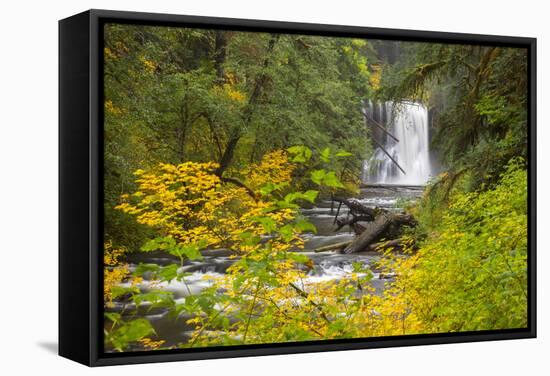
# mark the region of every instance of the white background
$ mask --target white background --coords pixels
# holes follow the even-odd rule
[[[182,14],[368,26],[538,37],[538,180],[539,239],[546,235],[549,227],[548,175],[550,141],[547,114],[549,78],[548,42],[550,37],[549,12],[544,6],[545,1],[505,1],[491,2],[464,0],[444,1],[400,0],[320,1],[278,0],[249,2],[238,0],[202,0],[176,1],[154,0],[39,1],[7,0],[2,3],[0,27],[0,104],[0,335],[0,371],[2,375],[24,374],[89,375],[146,375],[159,374],[214,375],[356,375],[519,375],[530,372],[535,375],[550,374],[549,316],[548,295],[550,268],[547,244],[539,241],[538,258],[539,339],[523,340],[279,356],[127,366],[90,369],[55,355],[57,334],[57,20],[90,8],[160,12]]]

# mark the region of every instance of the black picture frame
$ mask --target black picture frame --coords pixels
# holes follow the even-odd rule
[[[436,32],[298,23],[98,10],[90,10],[59,21],[59,355],[89,366],[266,355],[466,342],[529,338],[536,338],[536,85],[536,39],[531,38]],[[183,26],[244,31],[257,31],[414,41],[520,47],[528,48],[529,99],[528,112],[528,209],[528,328],[518,329],[372,338],[206,348],[186,350],[167,350],[113,354],[102,353],[102,246],[103,126],[102,90],[103,86],[103,27],[104,22],[131,23],[150,25]]]

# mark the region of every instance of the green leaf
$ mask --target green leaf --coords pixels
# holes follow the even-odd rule
[[[202,259],[202,255],[200,252],[199,246],[196,244],[192,244],[188,245],[181,245],[175,248],[174,247],[173,254],[174,254],[180,258],[184,256],[188,258],[190,260],[198,260]]]
[[[261,238],[250,232],[245,232],[238,235],[243,240],[243,244],[246,246],[254,246],[258,244],[261,240]]]
[[[113,299],[116,299],[125,295],[130,294],[139,293],[139,289],[134,286],[130,287],[114,286],[111,289],[111,294]]]
[[[286,195],[284,199],[284,202],[289,203],[289,204],[294,202],[295,200],[300,199],[306,200],[310,202],[314,202],[316,197],[317,197],[318,191],[312,190],[308,190],[308,191],[301,193],[303,192],[293,192]]]
[[[157,243],[154,239],[146,242],[141,248],[142,251],[146,252],[150,251],[154,251],[158,249],[158,247]]]
[[[319,185],[321,185],[326,174],[325,170],[321,169],[317,170],[315,170],[311,172],[311,180],[315,183]]]
[[[203,258],[202,253],[201,255],[200,250],[204,248],[208,245],[208,240],[202,239],[197,242],[193,244],[189,244],[185,245],[181,244],[175,245],[173,247],[166,249],[169,253],[179,258],[180,258],[182,262],[184,257],[190,260],[199,260]]]
[[[313,182],[319,185],[323,185],[334,188],[343,188],[344,186],[336,176],[334,171],[327,172],[322,169],[317,170],[313,170],[311,174],[311,178]]]
[[[121,315],[120,313],[112,312],[104,312],[104,316],[108,319],[113,322],[114,326],[115,325],[121,320]]]
[[[202,240],[199,240],[196,244],[199,249],[203,249],[209,245],[208,240],[204,239],[200,239]]]
[[[281,200],[276,202],[276,207],[269,211],[273,211],[279,209],[284,209],[288,208],[295,209],[300,207],[298,205],[291,202],[283,201],[285,200]]]
[[[140,277],[144,275],[145,273],[149,272],[153,273],[157,273],[160,267],[159,265],[155,264],[145,264],[142,263],[138,264],[134,272],[134,276]]]
[[[276,222],[273,218],[269,217],[253,217],[252,220],[253,222],[260,223],[266,233],[270,233],[274,231],[276,228]]]
[[[319,192],[315,190],[308,190],[302,194],[302,198],[312,203],[314,203],[317,197]]]
[[[235,290],[239,290],[244,282],[247,278],[246,275],[242,274],[238,275],[237,275],[233,281],[233,287]]]
[[[330,159],[331,151],[329,147],[327,147],[321,151],[320,156],[321,160],[326,163],[329,163],[330,161]]]
[[[184,311],[188,313],[196,313],[198,307],[197,306],[197,296],[192,295],[186,296],[183,301],[183,303],[179,303],[174,306],[174,308],[177,313],[176,315]]]
[[[287,242],[291,241],[294,236],[293,226],[292,226],[288,224],[279,228],[279,233],[283,239]]]
[[[159,276],[162,281],[166,281],[169,282],[178,277],[178,265],[174,264],[172,264],[161,268],[160,273],[159,271]]]
[[[132,342],[134,342],[155,333],[154,329],[148,320],[142,318],[134,320],[125,323],[120,326],[116,330],[109,334],[108,339],[118,351],[122,351]]]
[[[346,158],[344,157],[349,157],[353,156],[353,154],[349,152],[345,151],[342,151],[344,150],[338,152],[334,155],[337,157],[341,157]]]
[[[150,292],[141,294],[134,295],[132,299],[134,303],[138,306],[145,302],[149,302],[153,306],[170,307],[174,305],[173,294],[172,292],[161,290],[155,290]]]
[[[292,162],[301,163],[305,163],[307,161],[305,157],[302,155],[301,154],[294,156],[291,160]]]
[[[297,146],[293,146],[287,149],[288,152],[294,156],[291,160],[291,161],[299,163],[304,163],[310,160],[312,153],[310,149],[308,147],[299,145]]]
[[[315,233],[317,232],[317,230],[314,224],[313,224],[307,220],[298,220],[294,225],[294,229],[300,233],[308,231]]]
[[[307,263],[310,259],[307,255],[300,253],[294,252],[290,252],[289,254],[289,258],[290,258],[296,262],[299,263],[303,263],[301,264]]]
[[[269,265],[267,260],[254,260],[248,259],[247,261],[246,259],[246,264],[254,275],[258,277],[264,276]]]
[[[175,246],[176,245],[176,241],[174,238],[170,237],[159,237],[148,241],[146,244],[141,247],[141,250],[145,252],[159,250],[166,250]]]
[[[292,203],[293,202],[297,199],[301,197],[301,194],[298,192],[293,192],[288,194],[284,197],[284,201],[288,203]]]
[[[143,318],[141,318],[129,322],[124,326],[120,328],[125,338],[129,341],[136,341],[145,337],[151,334],[154,334],[155,332],[149,321]]]
[[[293,155],[300,154],[302,151],[304,147],[305,146],[292,146],[287,149],[288,152]]]
[[[265,196],[271,193],[277,189],[276,185],[270,182],[268,182],[268,183],[261,187],[259,191],[261,195]]]
[[[332,171],[330,172],[324,176],[323,180],[323,184],[329,187],[338,188],[342,188],[344,187],[340,180],[336,177],[335,172]]]

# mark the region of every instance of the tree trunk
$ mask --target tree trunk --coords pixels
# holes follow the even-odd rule
[[[369,245],[364,249],[357,252],[360,253],[367,252],[380,251],[384,251],[391,248],[395,251],[401,251],[405,243],[403,239],[399,238],[392,240],[386,241],[373,243]],[[345,241],[347,242],[342,242],[328,245],[317,248],[313,251],[316,253],[331,251],[340,251],[354,242],[352,241]]]
[[[367,207],[365,206],[355,199],[346,199],[335,197],[332,200],[341,203],[345,205],[349,208],[352,215],[364,215],[370,217],[374,219],[377,213],[376,209]]]
[[[391,214],[385,212],[381,212],[372,223],[368,223],[368,226],[363,233],[359,236],[348,246],[344,248],[343,253],[349,254],[350,253],[355,253],[361,251],[365,249],[372,243],[377,240],[381,237],[392,222],[392,218]]]
[[[242,135],[242,129],[248,129],[252,119],[253,112],[267,81],[267,75],[264,70],[269,66],[270,58],[274,48],[275,44],[279,37],[279,34],[273,34],[269,41],[266,56],[263,62],[263,71],[258,76],[255,81],[254,87],[250,96],[247,104],[242,113],[242,124],[238,124],[234,126],[231,132],[231,135],[220,161],[220,166],[215,173],[219,176],[222,176],[224,172],[232,161],[235,149]]]
[[[225,148],[222,156],[220,160],[218,169],[216,171],[216,175],[221,177],[231,162],[233,158],[234,152],[239,141],[241,137],[241,133],[239,132],[231,136]]]
[[[345,241],[347,242],[343,242],[332,244],[331,244],[314,249],[314,252],[317,253],[336,250],[340,251],[341,250],[352,243],[352,241]]]
[[[364,231],[359,230],[363,227],[365,222],[372,222],[375,218],[371,216],[364,215],[362,216],[353,216],[350,218],[340,219],[342,218],[337,218],[335,224],[337,224],[337,228],[333,231],[337,232],[346,225],[351,227],[358,235]]]
[[[216,30],[215,33],[214,59],[214,63],[216,72],[216,77],[219,84],[223,84],[225,81],[225,74],[223,66],[224,62],[225,64],[227,41],[226,36],[227,32],[222,30]]]
[[[371,246],[382,239],[393,239],[401,235],[401,226],[416,226],[416,221],[412,215],[404,213],[393,213],[383,209],[367,207],[357,200],[353,199],[346,199],[334,197],[332,200],[348,206],[351,217],[338,218],[339,210],[335,217],[336,231],[347,225],[351,227],[358,236],[353,241],[348,244],[343,243],[325,247],[315,251],[321,251],[335,249],[343,249],[343,253],[354,253],[364,251],[372,250]]]

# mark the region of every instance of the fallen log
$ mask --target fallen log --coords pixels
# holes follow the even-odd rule
[[[417,222],[413,216],[409,214],[405,213],[394,213],[392,214],[391,214],[393,222],[398,225],[416,226]]]
[[[406,175],[406,173],[405,171],[399,164],[389,153],[376,139],[372,138],[372,140],[388,157],[399,169],[402,173]]]
[[[376,251],[378,252],[388,250],[386,249],[391,248],[395,251],[399,251],[403,248],[407,241],[401,238],[380,242],[369,244],[365,249],[358,252],[357,253],[371,252]],[[324,246],[314,249],[314,252],[317,253],[331,251],[338,251],[343,249],[353,243],[353,241],[346,241],[332,244]]]
[[[365,231],[368,226],[368,223],[370,222],[361,221],[357,221],[351,225],[351,227],[357,236],[358,235],[359,235]]]
[[[358,236],[353,241],[346,243],[341,243],[324,247],[314,251],[319,252],[327,250],[342,250],[343,253],[354,253],[371,250],[370,246],[382,239],[394,239],[400,236],[402,231],[402,226],[416,226],[416,221],[412,215],[405,213],[394,213],[384,209],[367,207],[357,200],[334,197],[333,200],[345,205],[349,208],[349,215],[344,218],[335,217],[336,231],[347,225],[351,227]]]
[[[349,209],[352,215],[363,214],[370,217],[375,218],[377,214],[377,210],[374,208],[370,208],[365,206],[355,199],[349,199],[334,197],[333,200],[342,204],[346,205]]]
[[[374,222],[361,224],[365,228],[363,231],[353,242],[344,248],[343,253],[355,253],[365,251],[374,250],[373,248],[384,243],[376,243],[383,239],[392,239],[401,235],[401,226],[416,226],[416,221],[412,215],[401,213],[382,212],[379,216],[377,216]],[[400,244],[400,240],[395,238],[395,243],[392,243],[394,240],[387,241],[388,246],[395,246]]]
[[[352,241],[345,241],[347,242],[342,242],[331,244],[314,249],[315,254],[316,253],[325,252],[329,251],[340,250],[344,248],[352,243]]]
[[[398,139],[392,134],[388,131],[386,129],[384,126],[376,121],[367,114],[366,111],[362,110],[362,113],[368,122],[370,122],[376,126],[386,134],[390,137],[397,142],[399,142],[399,139]]]
[[[353,215],[351,218],[347,218],[341,219],[342,218],[337,218],[335,222],[337,225],[336,229],[333,231],[337,232],[345,226],[349,226],[355,230],[357,235],[358,234],[363,231],[357,231],[358,226],[363,226],[358,222],[370,222],[374,220],[374,217],[366,215],[361,216],[357,216]]]
[[[373,222],[368,224],[369,225],[362,234],[357,237],[351,244],[344,248],[343,253],[349,254],[358,252],[363,250],[372,243],[382,237],[384,233],[392,222],[392,217],[390,213],[385,212],[381,212],[375,219]]]

